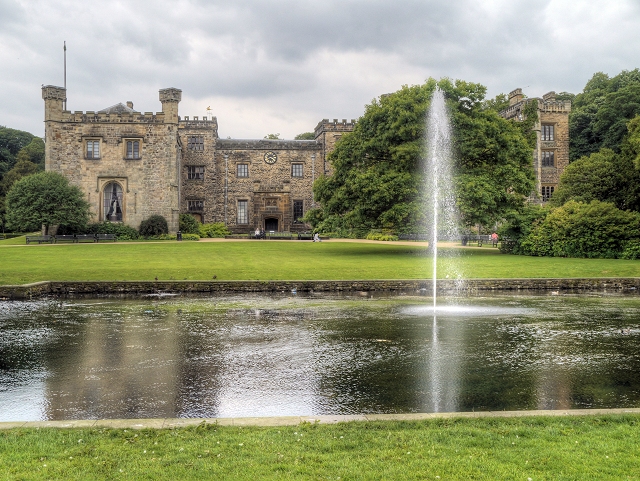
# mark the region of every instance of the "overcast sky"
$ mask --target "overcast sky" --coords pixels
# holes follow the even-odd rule
[[[539,96],[551,90],[579,93],[594,72],[602,71],[610,75],[640,67],[640,0],[271,0],[110,0],[0,0],[0,124],[43,136],[43,104],[40,85],[63,85],[63,40],[67,43],[68,110],[98,110],[120,102],[133,101],[136,111],[161,111],[157,90],[172,86],[183,90],[180,115],[203,116],[208,106],[218,119],[220,137],[260,138],[272,132],[286,139],[313,129],[322,118],[358,118],[372,99],[408,84],[419,84],[429,77],[462,79],[487,85],[489,97],[521,86],[528,96]]]

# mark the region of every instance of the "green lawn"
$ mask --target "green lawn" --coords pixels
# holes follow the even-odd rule
[[[616,480],[637,479],[640,472],[640,455],[637,441],[640,435],[640,417],[631,415],[612,416],[503,418],[454,418],[416,422],[355,422],[332,425],[305,424],[288,427],[223,427],[212,425],[168,430],[78,429],[16,429],[0,432],[0,479],[78,479],[174,480],[179,479],[253,480],[275,479],[318,480],[544,480]]]
[[[404,279],[425,278],[431,275],[431,262],[424,247],[390,244],[347,243],[334,240],[321,243],[289,241],[124,243],[0,246],[0,284],[20,284],[46,280],[151,280],[157,277],[162,280],[210,280],[215,275],[220,280],[380,279]],[[442,254],[460,253],[458,257],[445,257],[439,261],[439,277],[454,277],[458,271],[466,278],[569,277],[640,277],[640,261],[601,259],[544,258],[504,255],[492,248],[470,249],[439,249]]]

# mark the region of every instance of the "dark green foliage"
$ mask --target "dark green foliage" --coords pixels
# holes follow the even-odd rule
[[[372,229],[384,228],[399,233],[412,233],[424,230],[425,220],[419,197],[419,188],[423,180],[419,161],[424,154],[425,117],[433,93],[437,86],[445,92],[454,130],[453,154],[456,162],[458,202],[464,225],[491,224],[509,210],[520,208],[534,185],[530,150],[519,126],[500,117],[496,111],[484,105],[485,86],[466,82],[429,79],[424,85],[404,86],[401,90],[374,100],[366,109],[352,133],[343,136],[330,156],[335,173],[330,177],[320,177],[314,186],[314,194],[324,211],[309,213],[306,218],[317,230],[339,232],[359,230],[363,236]]]
[[[142,221],[139,228],[139,232],[140,236],[146,237],[157,236],[165,234],[168,234],[168,225],[166,220],[163,216],[159,215],[152,215],[147,219]]]
[[[22,178],[35,173],[40,170],[36,164],[28,160],[21,159],[17,161],[13,168],[5,174],[0,182],[0,195],[5,195],[16,181]]]
[[[551,211],[542,222],[534,226],[531,232],[521,243],[522,252],[529,255],[540,256],[571,257],[602,258],[616,258],[620,257],[630,241],[640,241],[640,213],[620,210],[612,204],[595,200],[589,203],[577,202],[572,200]]]
[[[509,211],[505,214],[504,221],[498,231],[499,236],[503,241],[500,246],[502,253],[519,254],[524,254],[521,245],[522,241],[527,237],[535,225],[542,221],[549,213],[549,209],[535,204],[527,204],[521,209]]]
[[[299,134],[294,137],[295,140],[314,140],[315,138],[315,133],[313,132],[305,132]]]
[[[75,229],[84,229],[90,218],[90,207],[84,198],[84,194],[78,187],[70,185],[67,179],[58,173],[50,172],[41,172],[22,178],[13,184],[6,197],[7,222],[12,229],[26,232],[39,230],[43,224],[47,232],[49,226],[54,225],[66,226]]]
[[[34,138],[32,134],[22,131],[0,126],[0,178],[14,166],[16,162],[16,158],[21,149],[29,145]]]
[[[595,74],[587,83],[582,93],[575,96],[570,117],[570,160],[574,160],[598,151],[602,148],[608,148],[620,153],[620,147],[623,139],[627,133],[627,121],[640,114],[640,68],[630,71],[624,71],[612,78],[601,72]]]
[[[115,234],[118,240],[135,240],[140,237],[138,231],[134,228],[122,223],[103,222],[99,223],[90,224],[87,229],[86,233],[91,234]]]
[[[188,214],[180,214],[179,219],[179,229],[182,234],[187,234],[185,233],[194,234],[198,234],[199,236],[201,223],[196,220],[192,215]]]
[[[231,233],[224,224],[223,222],[216,223],[200,224],[199,229],[199,234],[202,238],[206,237],[211,238],[221,238]]]

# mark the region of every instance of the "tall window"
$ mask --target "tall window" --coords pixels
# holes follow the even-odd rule
[[[249,177],[249,175],[248,164],[237,164],[237,177]]]
[[[139,159],[140,157],[140,141],[136,140],[134,141],[127,141],[126,144],[126,158],[129,159]]]
[[[303,216],[303,201],[301,200],[294,200],[293,203],[293,223],[295,224],[302,223],[301,217],[302,218]]]
[[[542,167],[553,167],[555,166],[554,157],[554,151],[542,151]]]
[[[199,212],[203,211],[204,204],[204,200],[188,200],[187,203],[189,212]]]
[[[542,200],[545,202],[549,201],[554,191],[554,186],[542,186],[541,191],[542,189]]]
[[[542,127],[541,135],[542,137],[542,141],[553,141],[554,139],[554,125],[543,124]]]
[[[100,159],[100,140],[90,140],[86,142],[86,159]]]
[[[119,183],[115,182],[110,182],[104,187],[103,194],[103,215],[105,221],[114,222],[122,222],[123,218],[123,208],[122,210],[123,202],[123,190]]]
[[[204,149],[204,138],[200,136],[189,136],[187,145],[189,150],[199,151],[203,151]]]
[[[240,200],[237,204],[237,223],[240,224],[248,224],[248,201],[244,200]]]
[[[303,164],[292,164],[292,177],[302,178],[303,176]]]
[[[204,166],[189,166],[187,167],[188,173],[188,179],[191,180],[203,180],[204,178]]]

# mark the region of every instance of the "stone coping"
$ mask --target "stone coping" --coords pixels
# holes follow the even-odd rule
[[[379,280],[275,280],[271,281],[249,280],[226,281],[222,280],[198,281],[161,280],[157,281],[45,281],[22,285],[8,285],[0,286],[0,299],[35,299],[49,296],[57,297],[103,295],[160,295],[203,293],[294,292],[369,292],[374,291],[403,292],[432,292],[432,281],[428,279],[400,280]],[[525,278],[503,279],[468,279],[462,282],[450,279],[437,280],[437,291],[443,293],[457,293],[489,291],[499,292],[530,291],[545,291],[555,295],[564,292],[622,292],[634,294],[640,293],[640,276],[631,278]]]
[[[613,409],[584,409],[550,410],[496,411],[462,412],[389,414],[335,415],[301,416],[257,417],[219,418],[173,418],[127,419],[78,420],[44,421],[0,422],[0,430],[23,428],[101,428],[124,429],[168,429],[193,426],[204,424],[214,424],[222,426],[294,426],[305,423],[333,424],[358,421],[362,422],[381,421],[416,421],[432,419],[455,418],[492,418],[558,416],[622,415],[627,414],[640,415],[640,408],[615,408]]]

